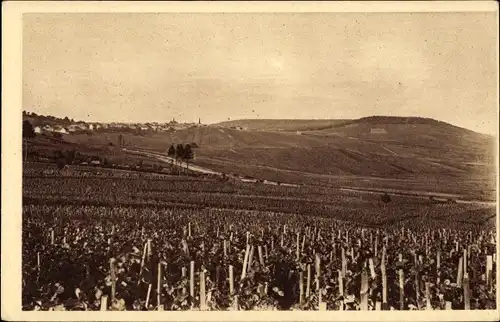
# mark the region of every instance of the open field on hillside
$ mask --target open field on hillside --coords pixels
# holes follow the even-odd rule
[[[242,127],[248,130],[259,131],[305,131],[320,130],[349,122],[350,120],[335,119],[327,120],[329,119],[321,120],[323,119],[315,120],[291,119],[292,120],[280,119],[273,120],[271,119],[267,120],[263,119],[250,119],[246,120],[240,120],[226,121],[212,125],[217,127],[221,126],[224,127]]]
[[[194,164],[219,172],[289,183],[313,183],[323,185],[342,185],[380,189],[389,188],[460,194],[473,199],[495,200],[495,168],[492,155],[495,149],[491,148],[492,138],[445,124],[376,124],[355,123],[348,125],[340,125],[321,131],[308,132],[303,135],[290,133],[243,131],[225,128],[207,127],[195,128],[169,133],[161,133],[145,136],[122,134],[128,149],[148,150],[164,153],[172,143],[196,143]],[[120,150],[109,146],[118,141],[119,133],[96,132],[92,135],[84,134],[63,136],[66,141],[85,146],[116,151]],[[387,129],[387,134],[374,135],[367,132],[372,126]]]

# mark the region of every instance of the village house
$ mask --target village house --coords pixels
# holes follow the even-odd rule
[[[45,131],[49,132],[53,132],[54,130],[52,126],[48,125],[44,125],[42,129]]]
[[[42,128],[39,126],[35,126],[34,128],[34,132],[38,134],[42,132]]]
[[[76,125],[79,130],[87,130],[87,125],[84,123],[77,123]]]
[[[54,133],[55,132],[63,134],[67,134],[68,132],[69,131],[65,128],[60,126],[56,126],[54,129]]]
[[[80,129],[81,128],[77,125],[73,124],[68,127],[68,132],[72,133]]]

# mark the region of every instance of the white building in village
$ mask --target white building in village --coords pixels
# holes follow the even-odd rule
[[[68,134],[68,130],[66,128],[62,127],[61,127],[57,126],[59,127],[55,127],[54,132],[55,132],[63,134]]]
[[[387,133],[386,129],[382,128],[371,128],[370,130],[370,134],[387,134]]]

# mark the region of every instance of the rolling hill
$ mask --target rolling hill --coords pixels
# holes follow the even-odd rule
[[[362,187],[406,187],[423,190],[428,189],[444,192],[457,192],[468,191],[475,194],[493,193],[495,189],[495,141],[493,137],[431,119],[392,117],[369,117],[355,120],[330,121],[328,126],[300,132],[277,131],[276,124],[282,122],[261,120],[256,126],[274,130],[238,130],[221,126],[197,127],[169,133],[159,133],[143,136],[123,133],[127,148],[145,149],[165,153],[170,144],[187,143],[196,143],[195,159],[193,163],[216,171],[284,182],[311,182],[317,184],[333,185],[341,183]],[[67,141],[86,145],[106,147],[111,142],[117,142],[119,133],[96,132],[92,135],[82,134],[64,136]],[[312,128],[310,120],[303,123],[293,122],[296,129],[298,125]],[[289,124],[287,119],[281,124]]]
[[[211,125],[214,127],[223,127],[227,128],[236,127],[241,127],[251,131],[289,131],[287,132],[304,131],[319,130],[332,127],[338,125],[351,121],[346,119],[314,119],[310,120],[302,119],[244,119],[242,120],[235,120],[218,123]]]

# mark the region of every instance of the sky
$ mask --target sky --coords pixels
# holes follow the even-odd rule
[[[160,13],[24,14],[23,22],[23,110],[86,121],[119,122],[177,121],[210,123],[246,118],[327,119],[345,119],[376,115],[430,117],[483,133],[493,134],[497,133],[498,89],[496,13],[470,13]]]

